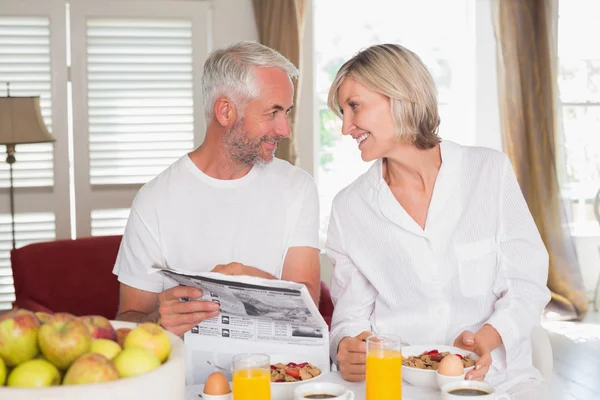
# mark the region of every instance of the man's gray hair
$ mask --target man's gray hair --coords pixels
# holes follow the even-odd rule
[[[268,68],[279,68],[286,72],[290,79],[295,79],[299,73],[297,68],[286,58],[275,50],[255,42],[244,41],[215,51],[210,54],[204,65],[204,72],[202,78],[202,91],[204,111],[207,123],[211,121],[214,115],[214,104],[219,97],[227,97],[237,106],[239,115],[243,115],[243,106],[249,101],[259,96],[259,90],[253,68],[257,67]]]

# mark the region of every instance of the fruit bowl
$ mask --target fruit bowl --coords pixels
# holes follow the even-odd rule
[[[167,331],[171,344],[171,351],[167,361],[157,368],[144,374],[108,382],[81,385],[55,386],[44,388],[22,388],[0,387],[0,399],[23,400],[79,400],[83,399],[90,400],[127,400],[132,399],[157,400],[172,399],[176,400],[185,399],[185,359],[184,344],[182,339]],[[110,321],[115,329],[124,328],[133,328],[138,324],[121,321]]]

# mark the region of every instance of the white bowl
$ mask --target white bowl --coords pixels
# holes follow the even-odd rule
[[[284,355],[276,354],[278,355],[270,355],[270,363],[273,365],[279,363],[287,364],[287,363],[292,362],[297,363],[308,362],[317,367],[321,370],[321,374],[319,376],[306,380],[294,382],[271,382],[271,400],[288,400],[293,399],[295,389],[301,385],[310,382],[315,382],[330,370],[330,365],[323,365],[316,360],[312,360],[310,356]]]
[[[79,400],[83,399],[90,400],[128,400],[133,399],[156,400],[172,399],[177,400],[184,400],[186,383],[185,376],[185,356],[183,340],[167,331],[171,342],[171,352],[169,358],[164,364],[152,371],[135,377],[121,379],[114,381],[84,385],[56,386],[45,388],[18,388],[0,387],[0,399],[23,400]],[[110,321],[114,328],[133,328],[138,324],[119,321]]]
[[[439,389],[439,387],[436,376],[438,371],[432,370],[428,370],[410,367],[402,365],[402,378],[411,385],[417,387],[435,389]],[[415,345],[411,346],[402,347],[402,354],[404,358],[408,358],[410,356],[418,356],[424,352],[436,349],[440,352],[450,352],[454,354],[460,354],[464,357],[470,355],[472,360],[476,360],[479,358],[476,354],[453,346],[437,345]],[[465,373],[472,369],[474,367],[465,368]]]

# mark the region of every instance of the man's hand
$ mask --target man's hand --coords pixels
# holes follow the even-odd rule
[[[475,363],[474,368],[466,374],[465,379],[468,380],[478,380],[480,381],[484,379],[492,362],[491,352],[477,338],[475,334],[468,330],[463,332],[454,340],[454,346],[477,354],[479,358]]]
[[[240,275],[251,276],[268,279],[276,279],[273,275],[254,267],[249,266],[236,262],[232,262],[224,265],[222,264],[217,265],[211,272],[215,272],[220,273],[227,275]]]
[[[202,321],[217,316],[220,312],[219,305],[210,301],[192,300],[181,302],[180,298],[187,298],[191,299],[200,298],[204,295],[200,289],[184,286],[177,286],[161,292],[158,297],[159,305],[158,309],[160,316],[159,322],[164,328],[178,336],[182,336],[186,332],[197,325]]]
[[[346,381],[355,382],[360,382],[365,380],[366,366],[366,339],[373,334],[365,331],[353,338],[347,337],[341,340],[338,346],[337,358],[339,362],[339,368],[342,376]]]

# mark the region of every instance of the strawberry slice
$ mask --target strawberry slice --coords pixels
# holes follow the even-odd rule
[[[457,356],[462,360],[463,358],[464,357],[460,354],[454,354]]]
[[[432,350],[426,353],[426,355],[434,355],[439,354],[439,351],[434,349],[435,350]]]
[[[300,379],[300,375],[299,371],[291,369],[285,369],[285,373],[286,373],[293,377],[297,379]]]
[[[296,368],[297,367],[298,368],[302,368],[306,366],[307,365],[309,364],[306,362],[303,363],[297,364]]]
[[[297,366],[297,364],[292,362],[290,362],[286,365],[290,368],[296,368]]]

